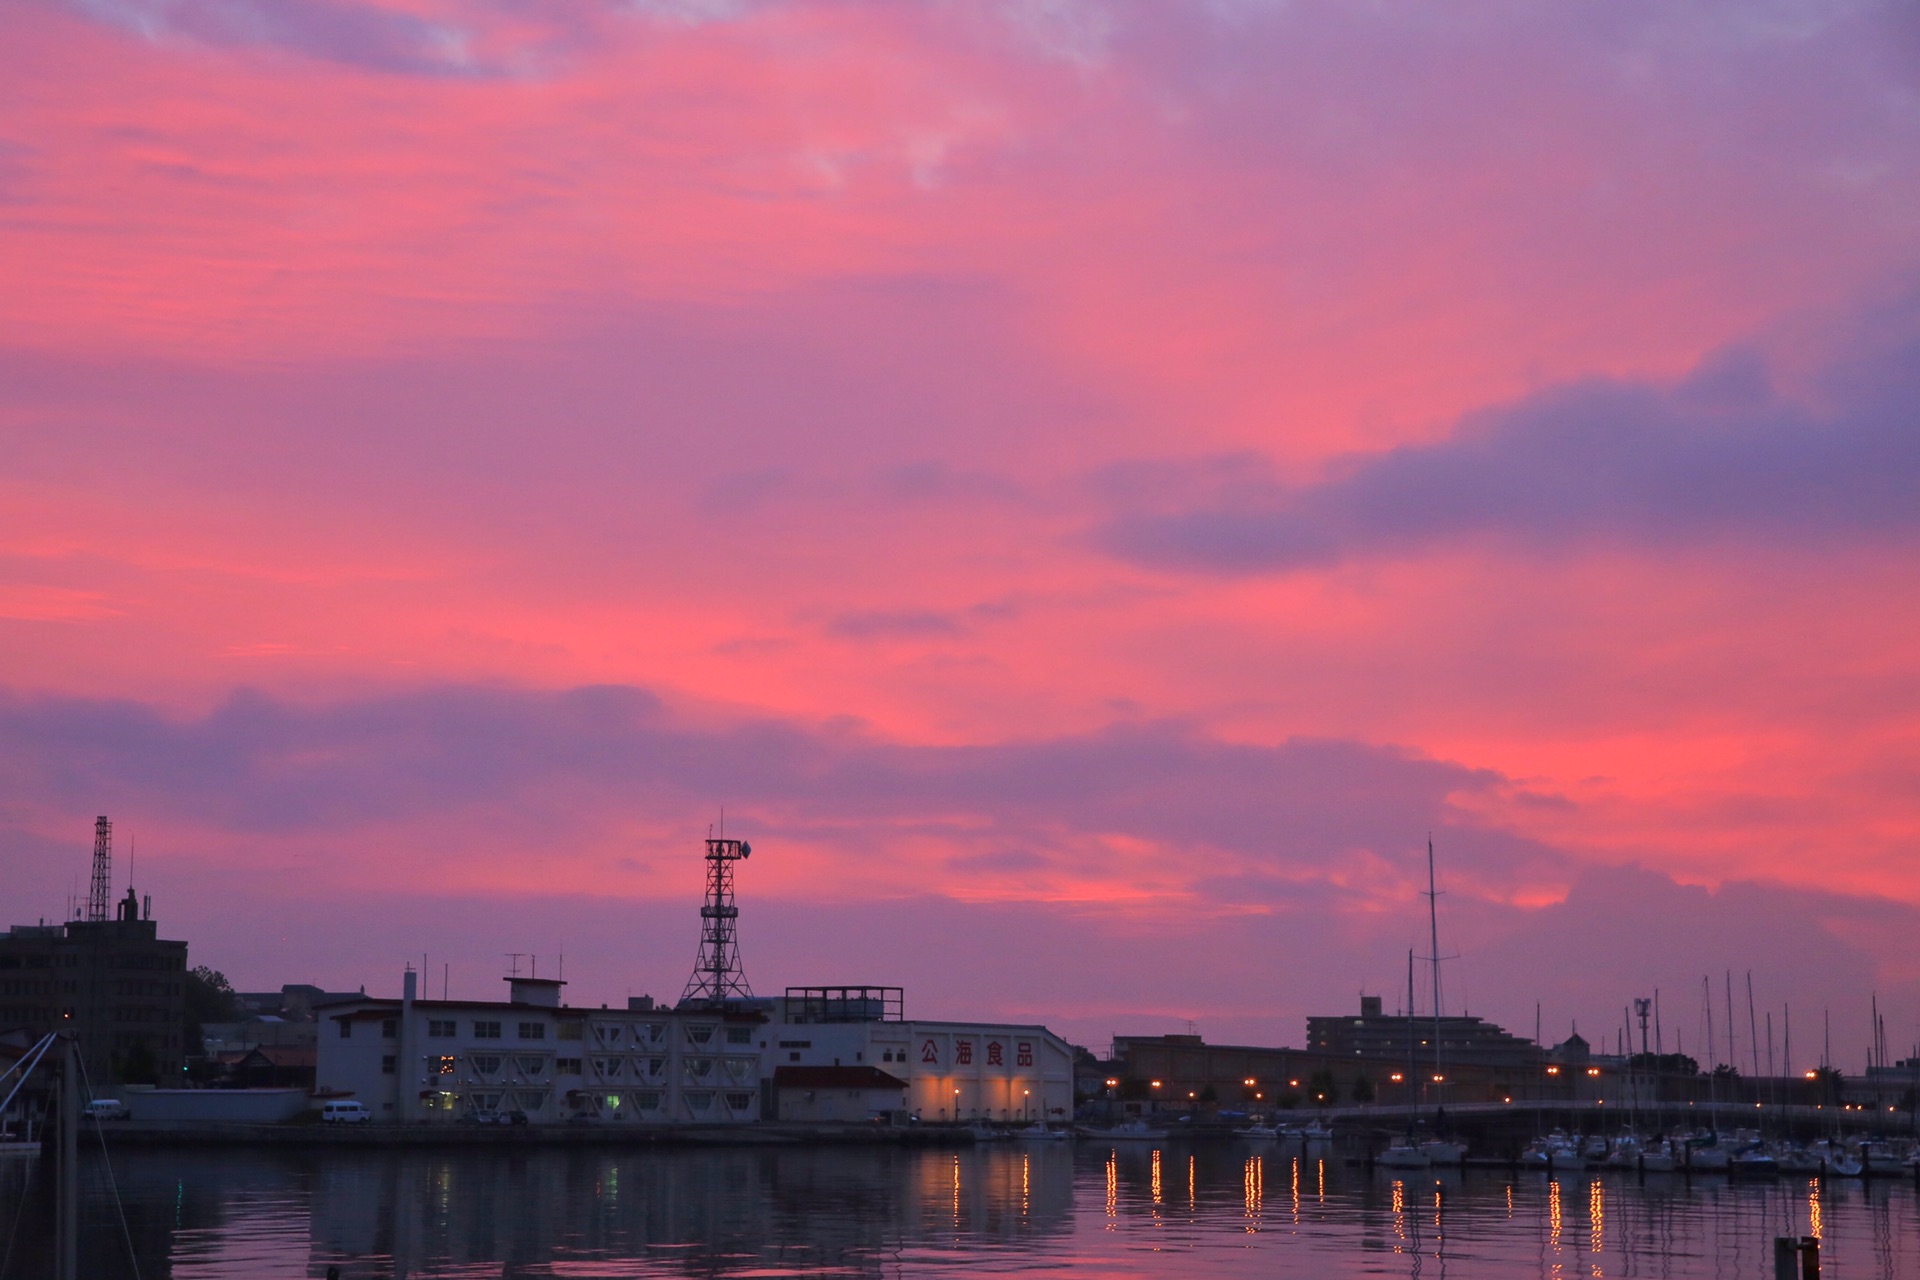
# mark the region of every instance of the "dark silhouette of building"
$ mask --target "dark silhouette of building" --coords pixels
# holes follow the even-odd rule
[[[188,943],[160,939],[147,903],[145,910],[130,887],[109,919],[68,921],[63,924],[17,925],[0,935],[0,1032],[19,1029],[35,1036],[56,1030],[75,1033],[87,1074],[97,1087],[136,1074],[170,1084],[179,1078],[185,1047],[182,1042]]]
[[[1436,1034],[1438,1057],[1443,1069],[1477,1067],[1498,1070],[1536,1069],[1545,1063],[1545,1055],[1540,1046],[1473,1015],[1447,1015],[1436,1019],[1430,1014],[1414,1017],[1384,1013],[1379,996],[1362,996],[1359,1014],[1309,1016],[1307,1032],[1308,1049],[1330,1057],[1404,1064],[1411,1059],[1417,1069],[1432,1067],[1436,1060]]]

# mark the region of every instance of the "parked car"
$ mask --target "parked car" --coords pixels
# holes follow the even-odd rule
[[[96,1121],[128,1119],[127,1109],[120,1100],[102,1098],[89,1101],[83,1111],[84,1117]]]
[[[321,1115],[322,1122],[331,1123],[369,1123],[373,1118],[370,1109],[362,1102],[351,1100],[330,1100],[323,1104]]]

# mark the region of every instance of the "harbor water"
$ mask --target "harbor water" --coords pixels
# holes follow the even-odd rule
[[[1913,1182],[1768,1180],[1470,1170],[1397,1174],[1348,1166],[1328,1151],[1274,1143],[1082,1142],[1000,1143],[970,1148],[747,1146],[729,1148],[285,1151],[128,1149],[85,1163],[81,1274],[95,1279],[136,1275],[155,1280],[247,1280],[323,1276],[336,1265],[342,1277],[742,1277],[1010,1275],[1166,1276],[1771,1277],[1773,1237],[1818,1235],[1827,1280],[1920,1276],[1920,1220]],[[4,1280],[48,1273],[50,1204],[28,1161],[0,1165],[0,1231],[6,1232]]]

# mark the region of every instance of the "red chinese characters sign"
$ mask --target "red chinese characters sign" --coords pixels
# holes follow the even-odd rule
[[[969,1041],[957,1041],[955,1047],[955,1062],[959,1065],[968,1065],[972,1063],[973,1055],[973,1044]]]
[[[991,1066],[1004,1066],[1003,1047],[997,1040],[988,1042],[987,1051],[987,1064]]]
[[[1033,1066],[1032,1042],[1017,1042],[1016,1066]]]
[[[939,1060],[938,1052],[935,1042],[931,1039],[924,1041],[921,1057],[922,1062],[928,1064],[937,1064]]]

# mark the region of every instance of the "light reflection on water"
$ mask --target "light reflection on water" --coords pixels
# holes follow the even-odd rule
[[[874,1147],[761,1147],[620,1152],[601,1149],[382,1153],[129,1151],[113,1159],[144,1277],[225,1280],[320,1276],[331,1263],[346,1277],[773,1277],[946,1275],[976,1272],[1112,1275],[1573,1277],[1770,1275],[1774,1235],[1819,1235],[1826,1275],[1888,1279],[1920,1273],[1920,1204],[1910,1181],[1730,1185],[1726,1181],[1498,1173],[1372,1174],[1323,1155],[1275,1145],[1083,1144],[916,1151]],[[0,1225],[23,1222],[7,1277],[44,1275],[46,1204],[22,1165],[0,1169]],[[104,1279],[130,1275],[103,1165],[87,1166],[83,1274]],[[1289,1203],[1270,1214],[1264,1180],[1284,1178]],[[1165,1184],[1184,1165],[1184,1197]]]

